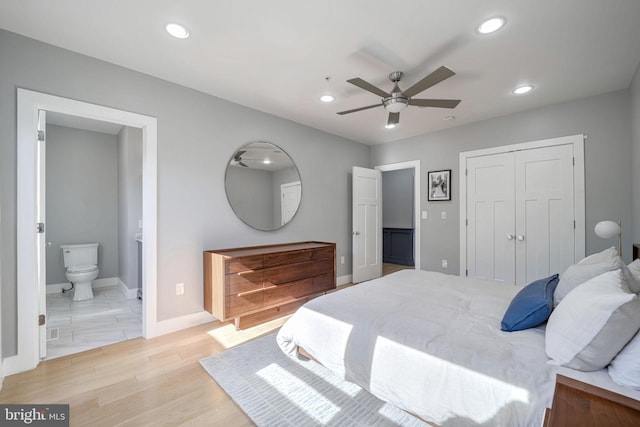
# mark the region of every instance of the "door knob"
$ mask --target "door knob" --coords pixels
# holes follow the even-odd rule
[[[351,233],[355,236],[359,235],[361,233],[358,231],[354,231]]]
[[[526,239],[525,238],[523,235],[518,235],[517,238],[518,241],[522,241]]]
[[[46,242],[46,247],[48,247],[52,246],[52,242]]]
[[[507,241],[508,240],[512,240],[514,239],[514,235],[510,233],[509,232],[506,236]]]

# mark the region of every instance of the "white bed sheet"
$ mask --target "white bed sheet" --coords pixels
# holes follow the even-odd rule
[[[588,381],[593,377],[599,385],[621,392],[604,371],[593,373],[580,373],[550,364],[544,350],[544,327],[509,333],[500,330],[500,321],[512,298],[520,288],[496,282],[464,278],[433,272],[404,270],[390,275],[317,298],[304,305],[283,326],[277,336],[278,344],[287,355],[295,356],[299,346],[332,371],[370,391],[374,395],[439,426],[485,425],[490,426],[541,426],[545,408],[551,405],[556,372]],[[623,393],[638,398],[633,393]]]

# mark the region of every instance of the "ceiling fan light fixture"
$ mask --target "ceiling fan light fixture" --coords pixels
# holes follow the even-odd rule
[[[395,97],[391,98],[387,98],[383,100],[384,107],[387,111],[392,113],[396,113],[400,112],[405,109],[408,105],[409,100],[405,97]]]
[[[190,33],[188,29],[184,26],[176,23],[168,23],[165,28],[168,33],[172,36],[179,39],[185,39],[189,37]]]
[[[335,99],[334,95],[326,94],[320,97],[320,101],[325,103],[329,103],[334,101]]]
[[[525,94],[533,90],[534,86],[532,85],[523,85],[516,88],[511,92],[516,95],[520,95]]]
[[[495,17],[486,20],[479,25],[477,29],[477,32],[484,35],[493,33],[497,31],[505,25],[506,19],[502,17]]]

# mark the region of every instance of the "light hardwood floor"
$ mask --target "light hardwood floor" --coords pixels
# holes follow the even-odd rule
[[[0,395],[0,403],[39,404],[65,403],[70,405],[70,426],[213,426],[222,425],[227,427],[252,426],[252,422],[198,363],[200,359],[276,330],[289,318],[285,317],[237,332],[231,323],[214,322],[148,340],[138,338],[63,357],[44,361],[34,370],[6,377]],[[385,263],[384,274],[406,268]]]

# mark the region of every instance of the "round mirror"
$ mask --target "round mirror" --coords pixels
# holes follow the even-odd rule
[[[296,213],[300,204],[302,191],[300,176],[296,165],[286,152],[276,145],[266,142],[252,142],[241,147],[233,154],[227,166],[225,177],[225,188],[228,200],[237,217],[250,226],[258,230],[269,231],[280,228],[290,221]]]

